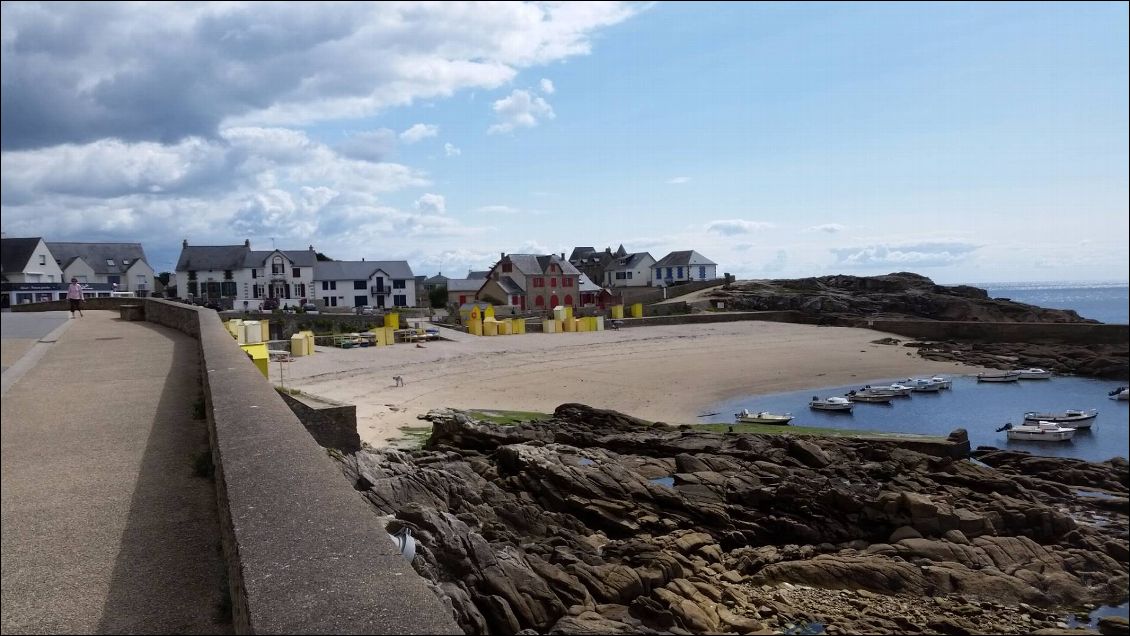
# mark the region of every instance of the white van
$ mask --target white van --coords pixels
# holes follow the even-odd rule
[[[114,291],[110,293],[110,297],[115,298],[132,298],[136,297],[135,292],[131,291]]]

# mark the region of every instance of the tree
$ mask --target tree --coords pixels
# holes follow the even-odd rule
[[[165,286],[168,286],[172,277],[172,272],[162,272],[157,275],[157,279]]]
[[[316,260],[319,262],[324,262],[333,261],[336,259],[333,259],[320,252],[316,252]]]
[[[432,289],[429,293],[429,300],[432,308],[444,308],[447,304],[448,295],[446,286],[440,286]]]

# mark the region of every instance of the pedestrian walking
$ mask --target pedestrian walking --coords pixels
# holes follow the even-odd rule
[[[75,316],[75,311],[79,311],[79,316],[83,318],[82,308],[83,296],[82,287],[77,278],[72,278],[68,290],[67,296],[69,303],[72,320]]]

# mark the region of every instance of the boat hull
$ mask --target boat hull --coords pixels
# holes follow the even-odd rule
[[[833,412],[851,412],[853,408],[853,404],[850,403],[845,405],[841,404],[811,404],[809,405],[811,409]]]
[[[781,419],[755,418],[757,417],[743,418],[740,417],[736,419],[736,423],[747,424],[776,425],[789,425],[793,418]]]
[[[1037,422],[1041,421],[1059,424],[1068,424],[1073,428],[1090,428],[1098,414],[1097,411],[1075,414],[1075,415],[1039,413],[1029,412],[1024,415],[1024,422]]]
[[[1033,441],[1070,441],[1073,437],[1075,433],[1075,429],[1068,429],[1064,431],[1040,432],[1019,431],[1015,429],[1008,431],[1008,440]]]
[[[979,374],[977,377],[977,382],[995,382],[999,383],[1008,382],[1014,382],[1018,381],[1020,376],[1018,374],[996,375],[983,375]]]

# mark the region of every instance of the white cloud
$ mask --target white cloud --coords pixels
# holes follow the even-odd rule
[[[668,180],[667,184],[683,184],[689,182],[691,178],[683,176],[678,176],[680,177],[675,177]]]
[[[505,205],[488,205],[476,208],[474,211],[486,214],[516,214],[520,213],[520,209]]]
[[[540,120],[555,118],[552,108],[543,98],[531,95],[530,91],[514,89],[510,95],[494,102],[492,108],[500,122],[489,127],[488,134],[505,133],[510,132],[517,128],[527,128],[537,126]]]
[[[426,193],[414,202],[414,208],[423,212],[433,214],[444,214],[446,210],[445,196],[437,194]]]
[[[352,158],[378,162],[386,159],[392,154],[396,147],[397,136],[394,130],[386,128],[381,128],[376,130],[357,133],[353,134],[337,146],[337,150],[342,154]]]
[[[516,253],[545,255],[552,253],[552,250],[548,247],[534,240],[527,240],[520,245]]]
[[[457,156],[461,155],[461,149],[449,142],[444,144],[444,151],[446,156],[449,157]]]
[[[734,219],[730,220],[717,220],[707,223],[705,227],[706,231],[728,236],[751,233],[760,230],[774,227],[773,223],[749,221],[741,219]]]
[[[542,78],[539,83],[541,91],[545,94],[552,94],[556,91],[553,83],[550,79]]]
[[[417,123],[399,134],[400,139],[407,144],[414,144],[426,138],[438,136],[439,131],[439,126],[429,124]]]
[[[906,244],[878,245],[832,249],[836,266],[865,268],[906,267],[928,267],[953,265],[969,258],[981,246],[969,243],[954,241],[937,241]]]
[[[822,232],[830,234],[836,234],[846,229],[845,226],[837,223],[831,223],[814,226],[808,229],[812,231]]]

